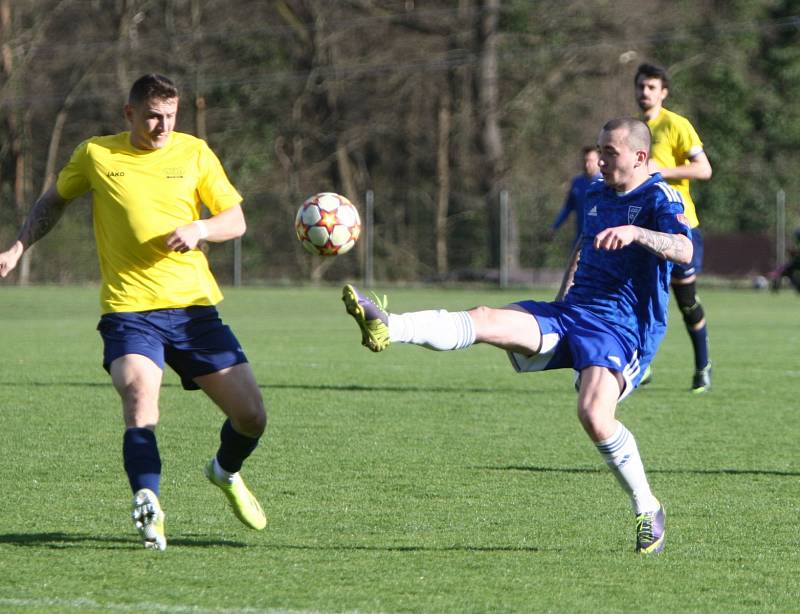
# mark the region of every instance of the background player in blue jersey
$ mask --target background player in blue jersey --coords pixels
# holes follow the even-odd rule
[[[573,245],[578,241],[582,228],[587,189],[592,182],[600,177],[598,162],[599,156],[596,146],[584,146],[582,150],[582,156],[583,172],[575,176],[572,180],[563,205],[550,229],[551,236],[563,225],[570,215],[574,215],[575,220],[575,233]]]
[[[485,342],[505,350],[518,373],[571,367],[579,373],[578,414],[581,424],[631,500],[636,520],[636,551],[645,555],[663,550],[665,537],[665,516],[663,507],[651,491],[635,439],[615,417],[617,403],[636,387],[646,360],[652,357],[665,331],[672,262],[686,264],[692,259],[692,246],[680,196],[657,175],[648,174],[649,129],[638,119],[622,118],[605,123],[599,138],[602,180],[590,189],[583,233],[557,298],[554,302],[523,301],[498,309],[483,306],[460,312],[435,310],[396,314],[386,313],[384,304],[377,304],[348,284],[343,290],[343,301],[361,329],[363,345],[376,352],[386,349],[391,342],[410,343],[437,350],[454,350]]]

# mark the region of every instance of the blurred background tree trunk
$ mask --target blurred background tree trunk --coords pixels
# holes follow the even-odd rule
[[[237,0],[0,0],[0,245],[11,243],[35,193],[48,184],[76,145],[88,137],[127,129],[119,109],[134,77],[153,70],[173,77],[185,93],[178,128],[208,140],[246,201],[249,232],[242,240],[247,279],[330,280],[359,277],[363,266],[361,246],[349,256],[321,261],[306,254],[292,236],[295,210],[306,197],[321,191],[340,191],[361,206],[366,189],[374,191],[374,271],[377,280],[491,279],[500,263],[500,193],[508,190],[511,222],[505,251],[512,269],[561,269],[570,249],[566,232],[547,242],[546,232],[578,167],[580,147],[594,143],[600,126],[612,116],[638,114],[631,79],[639,61],[665,64],[673,73],[668,107],[688,117],[697,127],[715,171],[713,180],[692,185],[705,231],[771,233],[775,223],[775,191],[786,190],[788,229],[800,226],[799,111],[794,101],[800,91],[800,35],[796,2],[776,0],[721,4],[713,0],[696,0],[691,12],[665,0],[621,0],[613,4],[572,0],[550,3],[515,0],[433,0],[414,2],[291,0],[258,3]],[[16,273],[15,281],[95,281],[98,273],[91,235],[90,207],[74,206]],[[211,245],[208,256],[225,282],[231,248]]]
[[[487,240],[489,244],[490,266],[500,267],[500,194],[503,189],[506,169],[504,156],[503,139],[499,121],[499,79],[497,50],[498,44],[498,28],[500,9],[500,0],[483,0],[480,4],[481,9],[478,21],[477,51],[479,59],[477,74],[477,107],[479,112],[480,140],[484,163],[480,165],[481,171],[480,185],[484,196],[489,224]],[[517,223],[512,223],[509,227],[507,250],[510,268],[515,269],[519,267],[519,244]],[[509,202],[509,218],[516,220],[513,203]]]

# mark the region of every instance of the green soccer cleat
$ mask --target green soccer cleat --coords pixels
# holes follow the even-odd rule
[[[162,551],[166,549],[167,545],[164,526],[165,515],[160,505],[158,498],[154,492],[148,489],[141,489],[134,494],[132,506],[132,516],[135,526],[141,537],[145,548]]]
[[[638,386],[646,386],[652,382],[652,370],[651,365],[648,364],[640,381]]]
[[[710,360],[705,367],[695,372],[692,382],[692,387],[691,392],[694,394],[701,394],[711,390],[711,380],[712,366]]]
[[[380,352],[389,347],[390,343],[388,324],[388,315],[385,310],[387,302],[385,296],[382,302],[375,294],[373,300],[362,294],[353,285],[344,285],[342,299],[345,304],[347,312],[355,319],[362,333],[362,345],[374,352]]]
[[[214,470],[214,459],[211,459],[205,467],[204,472],[207,479],[224,493],[229,502],[234,513],[239,520],[248,527],[255,530],[263,530],[267,523],[266,517],[259,503],[253,494],[248,489],[238,472],[233,475],[233,479],[229,482],[218,478]]]
[[[656,511],[643,513],[636,516],[636,547],[635,551],[640,554],[656,554],[663,551],[665,544],[665,512],[663,506],[659,505],[659,507]]]

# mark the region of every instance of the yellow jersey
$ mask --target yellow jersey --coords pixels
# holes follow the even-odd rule
[[[703,151],[703,144],[698,134],[687,118],[663,108],[658,116],[646,122],[652,134],[651,157],[659,167],[672,168],[689,164],[690,158]],[[691,196],[688,179],[668,181],[669,185],[678,190],[683,197],[685,212],[691,228],[697,227],[699,223],[694,202]]]
[[[188,134],[173,132],[163,149],[139,150],[130,143],[130,133],[126,131],[118,134],[91,138],[80,144],[59,174],[56,187],[60,196],[67,202],[91,191],[94,232],[102,279],[101,308],[103,313],[141,311],[202,305],[214,305],[222,299],[222,294],[210,270],[206,256],[199,248],[180,254],[167,248],[165,239],[178,227],[199,219],[202,204],[214,215],[241,203],[242,197],[229,181],[219,160],[204,141]]]

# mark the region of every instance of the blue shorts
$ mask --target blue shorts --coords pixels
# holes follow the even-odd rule
[[[112,361],[129,353],[147,356],[162,369],[166,363],[179,375],[184,389],[196,391],[200,387],[193,381],[195,377],[209,374],[248,361],[237,339],[229,327],[223,324],[214,306],[196,306],[178,309],[166,309],[138,312],[124,312],[103,314],[97,328],[104,342],[103,366],[108,372]]]
[[[619,334],[611,324],[580,307],[561,302],[523,301],[516,303],[535,317],[542,334],[542,347],[538,354],[530,356],[507,352],[516,372],[530,372],[566,368],[572,368],[579,372],[590,366],[602,366],[621,374],[625,383],[620,399],[630,394],[640,380],[643,367],[639,361],[639,351],[625,337]]]
[[[698,227],[691,229],[693,249],[693,254],[692,261],[686,266],[682,266],[674,264],[672,270],[672,279],[684,279],[700,273],[702,268],[703,256],[703,237]]]

